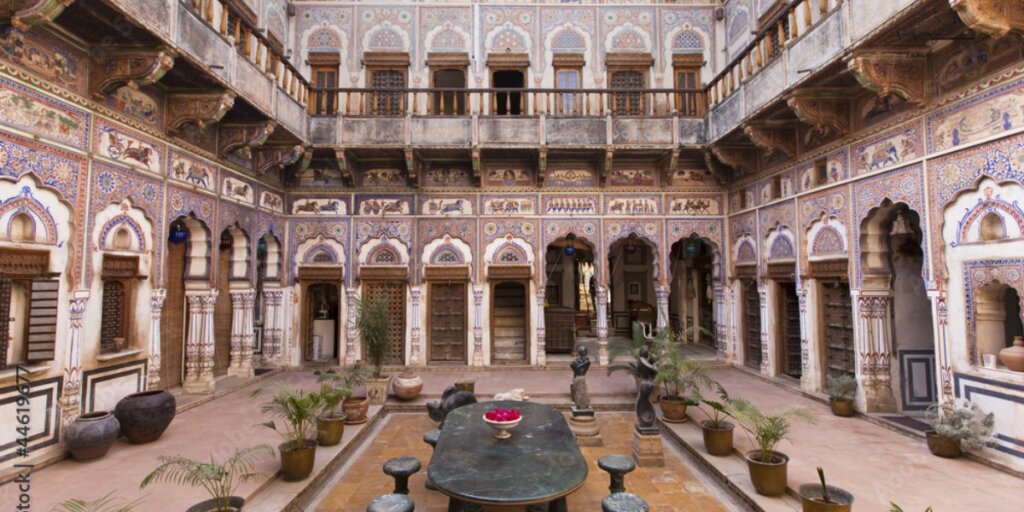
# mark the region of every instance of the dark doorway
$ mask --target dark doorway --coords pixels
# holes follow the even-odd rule
[[[339,286],[335,283],[320,282],[309,285],[306,290],[306,316],[307,320],[305,346],[304,353],[307,360],[325,361],[338,358],[337,338],[339,313]]]
[[[466,282],[444,282],[438,281],[430,283],[429,296],[429,327],[430,331],[429,350],[429,361],[434,362],[466,362]]]
[[[384,364],[395,365],[405,365],[406,285],[405,281],[395,280],[363,280],[363,286],[364,300],[369,302],[378,301],[383,301],[387,304],[388,316],[388,346],[384,359]]]
[[[826,350],[826,364],[827,374],[834,377],[845,376],[855,377],[856,365],[853,332],[852,302],[849,285],[846,281],[837,280],[830,282],[823,283],[822,289],[824,297],[824,322]]]
[[[493,286],[492,315],[492,361],[496,363],[521,363],[527,360],[526,342],[529,319],[526,296],[526,284],[521,282],[503,282]]]
[[[744,325],[745,366],[760,369],[762,358],[761,320],[759,292],[757,282],[753,280],[743,280]]]
[[[187,243],[169,243],[167,247],[166,272],[166,296],[161,321],[161,351],[160,386],[164,389],[170,389],[181,385],[182,379],[184,348],[184,334],[188,329],[186,313],[184,279],[187,250]]]
[[[780,360],[782,373],[797,379],[801,378],[802,372],[801,338],[799,302],[795,284],[791,282],[779,283],[780,301],[779,336],[781,349]]]
[[[452,91],[441,91],[433,93],[432,106],[432,114],[437,115],[464,115],[466,111],[466,100],[464,92]],[[440,89],[464,89],[466,85],[465,72],[457,69],[442,69],[433,72],[433,87]]]
[[[493,96],[492,112],[496,115],[521,115],[525,110],[524,96],[522,92],[514,91],[508,91],[504,92],[497,92]],[[520,89],[524,87],[524,72],[515,70],[502,70],[500,71],[495,71],[492,76],[492,86],[497,89],[506,89],[511,88]]]

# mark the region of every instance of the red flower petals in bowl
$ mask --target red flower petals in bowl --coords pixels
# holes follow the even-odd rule
[[[519,411],[512,409],[497,408],[490,411],[485,414],[485,419],[494,422],[508,422],[520,420],[522,416]]]

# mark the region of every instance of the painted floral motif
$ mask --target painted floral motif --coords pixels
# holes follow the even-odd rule
[[[823,256],[840,255],[845,254],[845,250],[841,234],[836,229],[826,226],[819,231],[812,244],[810,252],[812,256]]]
[[[70,203],[77,204],[79,197],[78,176],[83,163],[82,158],[69,152],[37,144],[27,140],[0,132],[0,175],[17,178],[26,173],[31,172],[40,178],[45,185],[58,189]]]

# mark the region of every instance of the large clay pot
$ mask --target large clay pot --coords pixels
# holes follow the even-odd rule
[[[1014,336],[1013,346],[1003,349],[999,353],[999,359],[1009,370],[1020,372],[1024,372],[1024,337],[1018,336]]]
[[[209,499],[192,506],[187,509],[186,512],[231,512],[240,511],[244,505],[245,501],[244,498],[236,496],[232,496],[228,498],[228,508],[218,508],[218,502],[214,499]]]
[[[962,452],[960,444],[958,440],[942,436],[933,430],[926,431],[926,440],[929,450],[936,456],[947,458],[957,458],[961,456]]]
[[[854,415],[855,411],[853,401],[848,399],[840,399],[830,398],[830,407],[832,412],[835,416],[846,417],[850,417]]]
[[[121,433],[132,443],[140,444],[154,441],[159,438],[174,418],[176,411],[176,401],[173,395],[164,390],[154,390],[131,394],[121,399],[116,406],[114,412],[121,426]]]
[[[852,508],[852,503],[854,499],[852,494],[840,488],[829,485],[827,486],[829,493],[830,503],[821,502],[822,490],[821,484],[803,484],[798,487],[798,493],[801,498],[802,512],[850,512]]]
[[[733,448],[733,433],[735,425],[729,422],[723,422],[720,428],[713,428],[709,425],[713,423],[709,420],[701,423],[704,442],[707,452],[712,455],[719,456],[727,456],[732,454]]]
[[[369,404],[369,400],[364,397],[351,397],[342,402],[342,407],[343,411],[346,416],[345,424],[360,424],[366,422]]]
[[[663,420],[672,423],[682,423],[687,421],[686,409],[688,404],[686,400],[678,397],[663,397],[660,401],[660,405],[663,415]]]
[[[66,447],[75,459],[81,461],[86,461],[99,458],[106,454],[119,435],[120,426],[116,417],[108,411],[96,411],[79,416],[64,430],[63,434]]]
[[[343,435],[346,415],[342,413],[335,415],[324,415],[317,418],[318,442],[319,446],[334,446],[340,443]]]
[[[316,440],[307,439],[298,444],[291,442],[282,443],[279,447],[281,458],[281,465],[282,479],[286,481],[299,481],[309,477],[313,469],[315,458],[317,444]]]
[[[760,461],[761,450],[750,450],[746,455],[750,477],[757,493],[766,496],[780,496],[785,493],[787,485],[787,471],[789,457],[781,452],[771,452],[772,461]]]
[[[370,378],[365,381],[364,385],[370,404],[376,405],[380,405],[386,402],[390,381],[390,377],[382,377],[378,378]]]
[[[466,391],[470,393],[475,393],[475,379],[464,378],[455,381],[454,385],[457,391]]]
[[[413,400],[419,395],[423,387],[423,382],[422,378],[412,371],[407,371],[392,379],[392,387],[395,394],[400,400]]]

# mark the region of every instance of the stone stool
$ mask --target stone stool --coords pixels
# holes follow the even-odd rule
[[[393,493],[405,495],[409,494],[408,481],[410,476],[421,469],[421,464],[416,458],[405,456],[389,459],[383,466],[383,472],[395,479],[395,485]]]
[[[626,474],[636,469],[636,463],[632,458],[621,455],[612,454],[603,456],[598,460],[598,467],[610,474],[610,485],[609,489],[612,494],[625,492],[624,480]]]
[[[390,494],[375,497],[368,506],[366,512],[414,512],[415,507],[415,503],[409,496],[402,494]]]
[[[440,434],[440,430],[433,430],[426,433],[423,437],[423,441],[428,444],[433,448],[435,448],[439,438]],[[438,490],[428,475],[425,483],[425,487],[429,490]]]
[[[643,499],[633,494],[622,492],[613,493],[602,500],[602,512],[648,512],[648,505]]]

